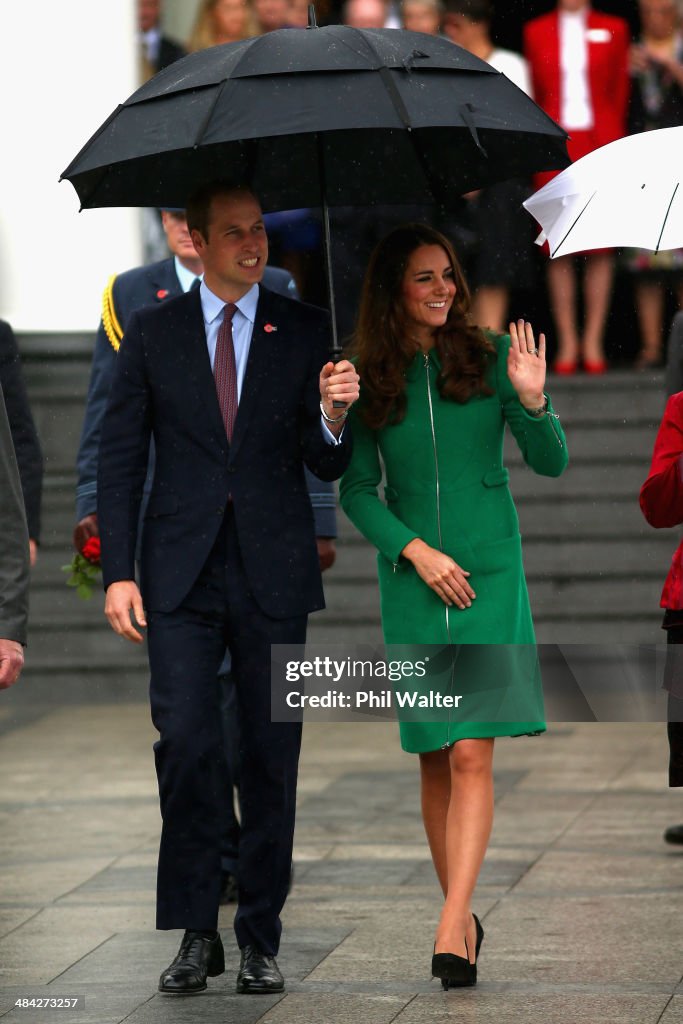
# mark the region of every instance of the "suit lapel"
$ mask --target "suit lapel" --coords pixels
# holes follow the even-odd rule
[[[245,374],[235,424],[231,448],[231,458],[235,455],[244,437],[259,396],[274,369],[278,334],[269,320],[271,305],[270,293],[260,285],[259,297]]]
[[[182,289],[176,272],[174,259],[171,257],[170,259],[160,262],[157,266],[152,278],[152,285],[154,293],[154,303],[158,304],[169,298],[182,294]]]

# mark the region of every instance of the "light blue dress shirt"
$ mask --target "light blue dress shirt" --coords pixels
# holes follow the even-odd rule
[[[198,278],[194,272],[185,267],[177,256],[174,256],[174,263],[176,274],[183,292],[186,293],[191,289],[194,283]],[[203,275],[199,275],[200,280]]]
[[[241,398],[242,389],[252,337],[259,296],[259,285],[255,284],[234,304],[238,307],[233,318],[233,340],[237,377],[238,403]],[[226,304],[224,300],[215,295],[202,279],[200,290],[200,296],[204,321],[207,345],[212,371],[214,367],[216,348],[219,330],[223,319],[223,310]],[[341,438],[337,439],[328,428],[321,416],[321,425],[325,442],[335,445],[340,444]]]

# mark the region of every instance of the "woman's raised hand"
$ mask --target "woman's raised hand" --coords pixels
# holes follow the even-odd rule
[[[450,557],[428,545],[419,538],[415,538],[406,545],[401,554],[412,563],[421,579],[449,606],[455,604],[460,610],[470,606],[476,595],[466,578],[471,574],[464,570]]]
[[[516,323],[510,323],[509,328],[511,343],[508,354],[507,367],[508,376],[522,404],[528,408],[533,409],[542,406],[544,402],[544,389],[546,374],[546,351],[545,334],[540,334],[538,347],[536,347],[533,329],[530,323],[520,320]]]

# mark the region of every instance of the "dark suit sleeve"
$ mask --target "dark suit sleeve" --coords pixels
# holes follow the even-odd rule
[[[20,355],[14,335],[9,325],[4,323],[0,325],[0,385],[4,394],[6,410],[18,466],[30,538],[40,540],[41,503],[43,474],[43,460],[41,448],[30,407],[22,370]]]
[[[28,607],[29,554],[26,520],[19,476],[4,400],[0,389],[0,613],[0,638],[26,643]]]
[[[133,313],[117,358],[107,407],[102,424],[97,481],[97,510],[102,548],[103,583],[106,588],[114,581],[135,579],[135,557],[140,507],[148,460],[151,431],[151,406],[145,368],[144,342],[138,313]]]
[[[103,421],[117,358],[117,354],[107,338],[102,322],[100,322],[94,349],[88,394],[77,460],[76,516],[78,520],[96,511],[97,503],[97,479],[98,455]]]

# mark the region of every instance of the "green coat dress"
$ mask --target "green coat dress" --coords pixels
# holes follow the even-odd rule
[[[353,409],[351,413],[354,447],[351,464],[340,482],[341,507],[362,534],[377,548],[383,634],[387,648],[405,654],[409,645],[463,645],[463,654],[442,685],[463,696],[461,710],[440,712],[428,722],[425,714],[399,713],[402,746],[408,751],[420,753],[449,746],[458,739],[536,733],[546,728],[532,620],[523,568],[518,518],[508,485],[508,470],[502,465],[505,422],[510,426],[527,464],[540,475],[560,476],[568,462],[564,433],[548,399],[548,415],[536,418],[525,412],[505,371],[510,336],[491,336],[499,352],[489,367],[486,379],[495,392],[490,396],[475,396],[463,404],[441,399],[436,384],[440,366],[437,352],[418,353],[406,373],[406,414],[402,422],[373,432]],[[468,609],[448,608],[399,553],[416,536],[450,556],[470,574],[469,581],[477,596]],[[385,469],[384,503],[378,495],[383,461]]]

